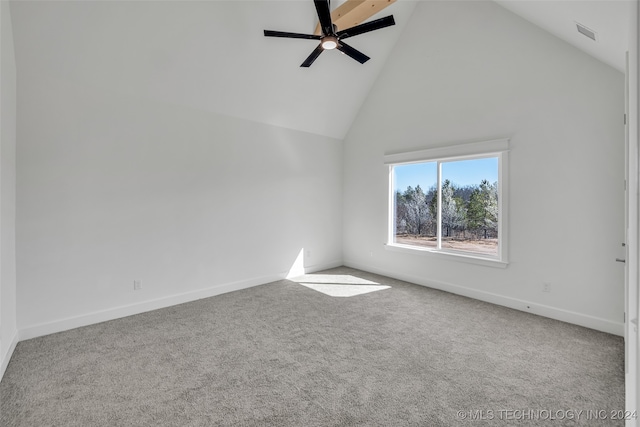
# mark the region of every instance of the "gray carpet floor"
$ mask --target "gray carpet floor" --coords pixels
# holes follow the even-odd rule
[[[624,342],[615,336],[344,267],[304,277],[299,282],[285,280],[177,306],[20,342],[0,384],[0,426],[313,426],[602,425],[623,425],[623,421],[596,420],[597,411],[624,410]],[[388,288],[349,297],[332,297],[311,287],[345,289],[372,286],[368,281]]]

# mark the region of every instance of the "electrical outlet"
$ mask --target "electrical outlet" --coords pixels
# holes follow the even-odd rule
[[[141,281],[139,280],[134,280],[133,285],[134,290],[141,290]]]
[[[305,258],[311,258],[312,254],[310,249],[306,249],[305,252]]]
[[[544,282],[543,285],[543,292],[551,292],[551,283],[549,282]]]

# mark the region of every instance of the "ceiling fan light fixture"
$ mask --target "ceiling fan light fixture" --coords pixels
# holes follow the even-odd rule
[[[337,48],[338,44],[338,40],[337,37],[331,36],[326,36],[322,39],[321,44],[323,49],[327,50],[331,50]]]

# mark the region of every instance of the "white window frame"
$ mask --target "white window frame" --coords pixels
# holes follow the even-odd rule
[[[384,155],[384,164],[388,167],[389,177],[387,232],[387,241],[384,248],[391,251],[436,257],[475,264],[502,268],[506,268],[508,264],[508,168],[509,138],[452,145],[411,152],[388,154]],[[454,250],[441,247],[441,229],[440,208],[438,212],[438,241],[437,248],[429,248],[400,244],[395,242],[395,191],[393,167],[403,165],[415,163],[437,162],[437,186],[441,188],[441,165],[445,162],[477,159],[490,157],[498,157],[498,254],[494,256]],[[438,206],[442,205],[438,199]],[[440,190],[437,194],[441,197]]]

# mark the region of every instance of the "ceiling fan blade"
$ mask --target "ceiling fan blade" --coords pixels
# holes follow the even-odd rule
[[[320,43],[317,47],[301,65],[300,67],[310,67],[312,64],[324,50],[321,44]]]
[[[359,62],[363,64],[371,58],[361,52],[341,41],[338,44],[337,49]]]
[[[390,26],[395,25],[395,21],[392,15],[386,17],[355,26],[341,31],[337,32],[337,36],[341,39],[351,37],[386,27]]]
[[[264,35],[268,37],[277,37],[290,38],[307,39],[320,40],[322,36],[316,35],[312,35],[296,33],[267,30],[264,30]]]
[[[333,24],[331,18],[329,7],[329,0],[314,0],[314,2],[317,12],[323,35],[330,35],[334,34]]]

